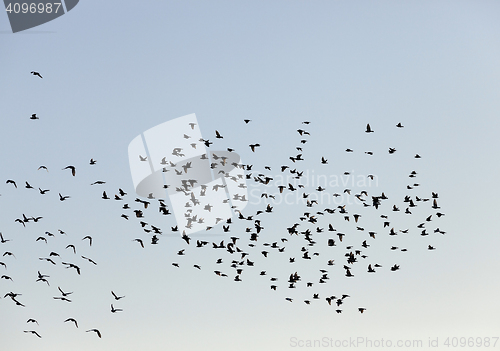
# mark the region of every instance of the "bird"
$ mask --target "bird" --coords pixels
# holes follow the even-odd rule
[[[82,240],[88,239],[89,241],[89,246],[92,246],[92,237],[90,236],[84,236],[86,237],[82,238]]]
[[[86,331],[87,332],[95,332],[98,336],[100,338],[102,337],[101,332],[97,329],[91,329]]]
[[[403,128],[404,126],[400,123],[399,123],[395,126],[399,128]]]
[[[249,145],[253,153],[254,151],[255,153],[255,148],[258,147],[260,147],[260,144],[251,144]]]
[[[4,238],[1,232],[0,233],[0,243],[3,243],[1,244],[8,242],[12,240],[10,240],[4,239]]]
[[[123,311],[122,309],[118,309],[114,308],[113,304],[111,304],[111,312],[114,313],[118,312]]]
[[[71,197],[69,196],[62,196],[59,192],[59,197],[60,201],[63,201]]]
[[[48,172],[48,170],[46,166],[42,165],[40,166],[39,167],[37,170],[44,169]]]
[[[74,166],[70,165],[64,168],[63,169],[63,170],[67,169],[71,169],[73,177],[74,176],[76,175],[76,168]]]
[[[59,286],[58,289],[61,293],[63,297],[65,297],[73,293],[74,292],[64,292]]]
[[[10,179],[6,181],[6,184],[12,184],[16,187],[14,188],[17,188],[17,185],[15,181],[14,180],[10,180]]]
[[[38,325],[40,324],[34,319],[31,318],[27,320],[27,323],[36,323]]]
[[[369,124],[367,124],[366,129],[365,133],[366,131],[366,133],[370,133],[374,132],[371,128]]]
[[[37,114],[32,114],[30,117],[31,120],[35,120],[40,118],[35,115]]]
[[[223,138],[217,130],[215,131],[216,135],[216,138],[221,139]]]
[[[132,241],[140,242],[138,243],[140,244],[142,248],[144,248],[144,244],[142,240],[140,239],[133,239]]]
[[[96,162],[92,157],[89,162],[90,165],[95,165],[96,163]]]
[[[30,333],[39,337],[39,338],[43,338],[35,331],[33,330],[25,331],[27,330],[23,331],[26,333]]]
[[[90,262],[90,263],[94,263],[92,264],[97,265],[97,263],[93,260],[87,257],[83,256],[81,256],[82,258]]]
[[[65,322],[73,322],[78,329],[78,324],[76,320],[73,318],[69,318],[64,321]]]
[[[46,192],[51,191],[48,189],[42,190],[40,187],[39,190],[40,194],[44,195]]]
[[[119,300],[125,297],[126,296],[117,296],[112,290],[111,293],[113,296],[115,300]]]
[[[81,273],[80,269],[77,265],[70,263],[63,262],[61,263],[67,266],[66,268],[74,268],[77,272],[79,276]]]
[[[71,303],[71,302],[73,302],[65,297],[53,297],[53,299],[64,301]]]
[[[37,76],[41,78],[43,78],[39,72],[35,71],[31,71],[31,73],[32,75]]]

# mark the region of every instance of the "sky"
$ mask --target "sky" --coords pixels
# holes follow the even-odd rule
[[[500,102],[500,3],[493,1],[149,1],[143,2],[86,0],[56,20],[13,34],[6,13],[0,16],[0,231],[7,242],[0,244],[0,253],[13,252],[0,258],[0,273],[13,279],[0,279],[0,349],[5,350],[243,350],[290,350],[307,348],[308,340],[317,349],[353,348],[371,350],[380,346],[423,350],[450,349],[466,341],[473,347],[500,348],[499,333],[499,229],[494,217],[498,209],[498,137]],[[234,215],[229,233],[220,226],[193,234],[190,246],[173,230],[176,217],[160,215],[156,198],[146,210],[136,199],[127,150],[133,139],[157,125],[195,113],[201,135],[212,142],[209,151],[234,149],[243,164],[252,165],[247,181],[249,200],[241,214],[254,220],[239,220]],[[212,242],[228,241],[239,236],[238,245],[256,266],[243,265],[240,283],[230,262],[241,257],[212,247]],[[157,246],[125,204],[144,210],[146,222],[162,229]],[[319,179],[327,179],[324,194],[312,208],[305,206],[300,194],[323,195],[316,190]],[[345,277],[346,252],[360,249],[365,256],[352,265],[353,278]],[[378,211],[354,199],[365,189],[369,205],[373,196],[387,195]],[[279,196],[278,186],[293,181],[304,186],[285,199]],[[308,247],[303,234],[290,235],[286,229],[296,223],[299,231],[312,230],[316,245]],[[431,198],[405,214],[404,196]],[[264,228],[256,242],[248,241],[257,218]],[[327,305],[325,297],[349,295],[340,307]],[[294,289],[288,288],[288,276],[296,271],[302,277]],[[306,212],[318,213],[315,224],[298,219]],[[44,217],[37,222],[15,223],[22,215]],[[260,173],[274,178],[265,186],[252,179]],[[57,251],[56,265],[38,259]],[[71,303],[54,299],[61,296],[57,287],[70,294]],[[286,178],[294,168],[304,172],[301,179]],[[286,250],[282,253],[262,244],[275,242]],[[432,209],[432,192],[438,193],[439,210]],[[19,293],[20,307],[4,294]],[[328,270],[328,282],[320,285],[321,269]],[[128,193],[123,200],[113,200],[119,188]],[[346,204],[350,222],[337,212]],[[208,246],[196,249],[194,240],[207,240]],[[81,272],[65,267],[62,261],[79,265]],[[48,276],[49,285],[37,279],[37,271]],[[381,264],[374,274],[367,273],[367,265]],[[305,246],[313,259],[301,259]],[[263,193],[277,195],[275,200],[258,196]],[[421,347],[403,345],[421,339]],[[110,313],[110,303],[124,311]],[[80,327],[63,321],[75,317]],[[388,216],[389,227],[384,228],[382,215]],[[305,160],[289,160],[301,152]],[[423,222],[429,236],[420,236]],[[326,245],[329,238],[335,239],[336,247]],[[43,338],[24,332],[35,329]],[[76,176],[64,167],[76,166]],[[273,212],[257,214],[269,205]],[[362,214],[358,223],[353,223],[354,214]],[[340,243],[336,232],[347,234]],[[76,254],[64,247],[75,244]],[[216,276],[214,270],[226,273],[228,277]],[[87,330],[97,328],[103,338]],[[370,238],[367,231],[376,231],[376,239]],[[81,238],[92,236],[92,246]],[[110,291],[125,298],[116,301]],[[44,79],[29,74],[37,70]],[[364,133],[369,123],[374,133]],[[259,143],[254,153],[248,145]],[[60,202],[58,194],[71,196]],[[143,250],[135,238],[144,239]],[[104,190],[112,199],[101,199]],[[25,322],[33,317],[40,325]],[[37,189],[51,189],[42,196]],[[89,185],[99,179],[106,184]],[[26,190],[25,181],[36,188]],[[338,231],[329,233],[328,223]],[[338,208],[333,215],[323,211]],[[388,235],[392,227],[399,235]],[[360,247],[364,239],[371,247]],[[299,135],[298,128],[311,135]],[[224,138],[215,138],[216,129]]]

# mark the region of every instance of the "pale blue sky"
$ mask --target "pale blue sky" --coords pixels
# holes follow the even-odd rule
[[[494,217],[498,208],[498,114],[500,110],[500,4],[495,1],[148,1],[86,1],[55,21],[12,35],[6,14],[0,15],[0,165],[0,231],[10,242],[0,245],[0,253],[11,250],[17,258],[0,257],[9,266],[0,270],[15,281],[0,280],[0,294],[17,291],[26,308],[16,306],[8,299],[0,299],[1,350],[245,350],[291,350],[291,339],[355,338],[424,340],[439,337],[441,348],[446,337],[499,337],[499,230]],[[242,244],[257,266],[244,268],[241,282],[234,282],[234,269],[228,267],[231,257],[213,249],[197,250],[177,237],[164,235],[157,246],[147,245],[144,250],[131,239],[148,237],[134,220],[124,221],[119,201],[99,199],[104,189],[113,196],[120,186],[129,193],[129,203],[135,206],[127,152],[128,144],[139,134],[161,123],[195,112],[204,137],[216,142],[210,149],[233,147],[257,171],[278,175],[281,164],[294,165],[288,158],[295,155],[300,138],[296,130],[302,127],[311,133],[299,169],[329,176],[377,174],[378,186],[351,189],[390,196],[383,210],[356,208],[363,216],[363,225],[380,233],[366,253],[370,262],[384,265],[374,276],[367,273],[365,261],[357,264],[353,280],[343,276],[344,244],[337,246],[327,285],[317,284],[318,270],[330,255],[326,242],[331,233],[315,234],[319,265],[299,259],[303,238],[290,238],[286,230],[305,210],[303,205],[275,205],[274,213],[261,218],[265,228],[254,250]],[[427,198],[434,191],[445,216],[429,223],[430,236],[421,237],[416,225],[433,212],[429,203],[418,207],[412,217],[390,211],[391,204],[402,204],[411,171],[418,171],[415,193]],[[320,226],[331,224],[347,233],[356,247],[367,237],[337,215],[321,220]],[[82,275],[38,260],[53,250],[82,267]],[[262,243],[275,241],[289,237],[285,253],[262,257]],[[398,230],[410,228],[410,234],[389,237],[378,216],[384,212]],[[341,315],[325,302],[324,296],[348,293]],[[175,219],[152,214],[147,218],[169,234]],[[305,278],[296,289],[288,289],[285,280],[295,270]],[[73,303],[53,300],[58,286],[73,293]],[[13,220],[23,215],[45,217],[37,224],[29,222],[26,229]],[[127,297],[113,304],[125,312],[110,313],[111,290]],[[229,234],[246,238],[245,228],[253,223],[237,223]],[[52,190],[45,196],[24,188],[24,182]],[[34,240],[46,230],[57,234],[47,244]],[[50,287],[36,281],[37,271],[50,275]],[[266,205],[248,205],[244,215],[252,215]],[[279,276],[278,291],[271,291],[269,276]],[[63,247],[74,242],[79,255],[74,257]],[[60,169],[71,164],[77,166],[77,177]],[[71,316],[78,320],[80,329],[62,322]],[[84,332],[92,327],[102,331],[102,339]],[[314,291],[320,293],[321,299],[305,306]],[[93,258],[97,267],[77,258],[81,255]],[[230,276],[222,279],[212,272],[219,268]],[[41,326],[26,325],[27,318],[37,318]],[[207,241],[228,240],[228,234],[211,237]],[[408,252],[390,251],[390,245],[408,248]],[[35,328],[44,338],[22,333]],[[93,247],[80,239],[92,234]],[[388,270],[395,262],[402,266],[396,273]],[[182,258],[175,253],[183,247],[189,253]],[[60,203],[57,192],[72,198]],[[215,130],[219,130],[225,139],[215,141]],[[215,265],[215,259],[224,256],[225,265]],[[41,72],[43,80],[29,74],[32,70]],[[261,143],[254,154],[247,145]],[[14,178],[20,189],[4,183]],[[367,122],[376,132],[364,134]],[[314,288],[305,288],[305,282],[315,280]],[[107,181],[106,185],[88,185],[97,180]],[[328,165],[320,165],[321,156],[328,158]],[[290,266],[287,258],[295,256],[297,262]],[[446,235],[431,233],[438,226]],[[67,238],[57,233],[58,228],[68,232]],[[91,157],[97,160],[96,166],[87,165]],[[343,192],[343,185],[328,191]],[[35,112],[41,120],[28,119]],[[389,156],[388,147],[399,150]],[[362,316],[356,308],[367,307]],[[50,170],[36,170],[42,164]],[[181,269],[170,266],[179,261]],[[428,252],[428,243],[437,248]],[[268,276],[257,275],[267,269]]]

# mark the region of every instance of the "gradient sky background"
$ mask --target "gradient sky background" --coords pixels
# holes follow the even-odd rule
[[[12,35],[6,14],[0,15],[0,166],[0,230],[10,242],[0,245],[0,252],[12,251],[17,257],[0,257],[8,266],[0,270],[15,281],[0,280],[1,296],[10,291],[24,294],[18,298],[26,307],[18,307],[8,299],[0,299],[0,350],[290,350],[290,338],[306,339],[367,337],[378,340],[434,339],[438,336],[442,350],[445,337],[499,337],[499,229],[495,219],[498,209],[500,78],[500,3],[493,1],[100,1],[86,0],[55,21]],[[148,220],[165,230],[158,245],[142,248],[131,239],[148,237],[134,220],[120,219],[122,202],[100,199],[103,189],[113,196],[119,187],[130,193],[127,203],[136,206],[126,150],[132,138],[159,123],[195,112],[204,137],[216,143],[210,149],[234,148],[257,171],[278,175],[280,165],[289,164],[301,139],[296,130],[302,127],[311,133],[299,169],[329,176],[349,171],[356,175],[377,174],[378,186],[349,188],[378,196],[383,190],[389,199],[378,212],[358,206],[351,213],[363,213],[362,224],[380,234],[366,252],[368,261],[355,264],[353,279],[343,276],[344,243],[335,248],[336,266],[330,267],[328,284],[317,284],[317,266],[299,258],[303,237],[290,238],[286,230],[304,211],[302,204],[275,205],[274,213],[261,215],[265,228],[252,255],[257,267],[244,267],[243,282],[233,282],[234,270],[228,266],[230,257],[208,247],[200,251],[188,246],[168,229],[175,224],[174,218],[150,214]],[[438,202],[445,216],[428,224],[428,237],[421,237],[416,225],[435,211],[425,202],[410,216],[390,211],[393,203],[401,207],[404,195],[430,197],[432,191],[440,193]],[[320,220],[348,233],[356,246],[369,237],[337,215]],[[236,223],[229,234],[215,227],[207,241],[227,240],[230,235],[240,236],[245,251],[248,223]],[[77,263],[82,269],[82,275],[37,259],[58,251],[65,261]],[[288,236],[287,251],[264,258],[260,253],[262,243],[275,241]],[[318,244],[310,250],[321,252],[316,262],[327,262],[329,233],[315,234]],[[409,234],[389,238],[378,215],[386,213],[397,230],[410,228]],[[324,296],[349,294],[339,315],[325,302]],[[72,304],[54,300],[58,286],[74,293]],[[288,289],[285,279],[296,270],[304,279],[297,289]],[[114,304],[125,312],[110,314],[111,290],[127,297]],[[30,223],[24,228],[13,220],[23,215],[45,217],[38,223]],[[24,182],[52,190],[45,196],[23,187]],[[418,171],[416,190],[406,190],[411,170]],[[34,241],[47,230],[56,234],[47,244]],[[384,265],[374,276],[365,272],[368,262]],[[36,281],[37,271],[50,275],[51,287]],[[248,205],[243,213],[250,216],[266,204]],[[278,276],[279,290],[271,292],[269,276]],[[69,164],[77,167],[76,178],[61,169]],[[320,292],[321,299],[307,306],[303,301]],[[78,257],[63,248],[69,243],[76,244]],[[84,331],[96,327],[103,333],[103,339]],[[80,328],[62,322],[70,316],[78,320]],[[97,267],[78,258],[81,254],[96,260]],[[42,340],[22,331],[35,329],[43,336]],[[92,247],[80,239],[86,235],[94,236]],[[408,248],[408,252],[390,251],[390,245]],[[27,318],[37,318],[40,326],[26,325]],[[260,142],[261,146],[254,154],[247,145]],[[217,277],[212,271],[219,268],[230,277]],[[4,182],[9,178],[17,181],[19,190]],[[388,270],[395,262],[402,266],[396,273]],[[175,253],[186,246],[187,256],[179,257]],[[215,265],[215,259],[224,256],[225,266]],[[72,198],[60,203],[57,192]],[[376,133],[363,133],[368,122]],[[43,80],[29,74],[33,70],[41,72]],[[329,165],[320,165],[321,155],[329,159]],[[305,281],[315,281],[314,288],[305,288]],[[88,185],[97,180],[107,181],[106,185]],[[215,142],[216,129],[225,137]],[[287,260],[294,255],[298,261],[291,266]],[[399,151],[389,156],[387,148],[394,147]],[[446,235],[431,233],[438,226]],[[345,186],[327,190],[341,193]],[[90,158],[98,160],[95,166],[88,165]],[[259,277],[260,270],[267,270],[268,276]],[[314,211],[335,206],[319,205]],[[28,119],[35,112],[41,120]],[[357,307],[368,308],[360,315]],[[47,165],[48,173],[37,167]]]

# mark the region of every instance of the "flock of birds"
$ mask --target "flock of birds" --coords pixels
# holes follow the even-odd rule
[[[365,189],[354,195],[352,189],[344,189],[342,194],[354,197],[355,201],[350,207],[345,204],[330,208],[320,208],[321,204],[310,195],[314,192],[318,194],[327,189],[320,186],[309,190],[301,181],[304,176],[304,170],[299,168],[310,133],[306,129],[311,122],[303,121],[304,127],[297,129],[300,145],[295,147],[297,154],[289,157],[290,162],[277,166],[279,174],[291,175],[294,181],[284,184],[277,182],[274,175],[256,172],[251,164],[237,164],[245,173],[245,181],[260,184],[267,190],[260,194],[261,198],[269,201],[251,215],[236,210],[234,218],[220,219],[218,226],[222,233],[234,233],[229,238],[218,242],[195,239],[185,233],[183,226],[179,223],[166,230],[146,219],[171,214],[165,199],[131,197],[123,188],[102,190],[101,200],[117,204],[122,209],[120,219],[131,222],[144,234],[131,240],[142,250],[148,245],[158,245],[164,232],[178,233],[187,247],[178,251],[172,266],[180,270],[184,265],[182,257],[188,253],[188,246],[196,249],[211,248],[219,254],[215,264],[221,267],[213,271],[216,276],[240,282],[244,280],[246,270],[270,280],[269,288],[274,291],[300,288],[314,290],[318,285],[327,284],[331,277],[330,268],[341,261],[330,256],[323,258],[322,249],[343,246],[349,237],[358,244],[345,246],[342,265],[345,277],[351,278],[363,271],[372,274],[385,267],[368,259],[369,248],[374,245],[376,237],[380,235],[394,236],[409,233],[409,229],[395,229],[388,214],[380,213],[381,225],[387,233],[381,233],[368,229],[363,224],[363,215],[358,213],[360,208],[381,211],[399,212],[410,216],[415,207],[422,206],[433,212],[425,216],[416,227],[422,237],[430,235],[430,223],[445,215],[440,210],[437,191],[427,196],[407,195],[397,203],[385,204],[389,199],[385,193],[370,194]],[[269,200],[289,192],[298,192],[302,202],[297,204],[304,206],[303,214],[283,229],[279,239],[271,242],[266,241],[272,235],[266,235],[265,224],[272,220],[276,205],[272,206]],[[279,260],[282,256],[291,267],[313,262],[321,267],[316,277],[305,281],[299,268],[291,268],[285,277],[272,276],[265,270],[255,271],[256,261]],[[74,270],[76,275],[81,275],[83,263],[61,257],[70,255],[87,264],[98,265],[92,258],[78,254],[75,245],[69,243],[64,254],[53,251],[38,259],[48,264]],[[342,306],[350,295],[343,293],[320,296],[320,292],[314,291],[303,302],[308,305],[317,300],[323,300],[329,305],[335,306],[336,313],[342,313]],[[0,264],[7,272],[1,275],[0,281],[15,281],[8,273],[7,260],[16,255],[7,248],[11,240],[0,233],[0,244],[5,246]],[[17,189],[22,188],[38,191],[41,196],[53,190],[33,186],[27,181],[8,179],[4,183]],[[189,165],[174,161],[177,156],[174,149],[169,163],[170,167],[189,178]],[[39,216],[27,216],[23,213],[21,217],[12,219],[22,227],[39,222],[44,218]],[[2,295],[18,306],[26,307],[22,302],[22,294],[10,291]],[[58,295],[52,299],[71,303],[71,293],[57,286]],[[352,232],[361,233],[363,237],[347,232],[342,232],[334,227],[340,222],[353,225]],[[413,181],[406,186],[409,192],[421,186],[412,179],[417,177],[417,171],[411,171],[408,176]],[[36,282],[44,283],[50,288],[49,276],[38,270]],[[77,178],[77,168],[69,164],[61,170]],[[35,240],[48,243],[48,239],[56,234],[47,231]],[[188,196],[193,195],[195,189],[192,185],[179,190]],[[215,170],[226,162],[222,160],[214,160],[210,167]],[[316,161],[319,167],[328,164],[327,156],[323,156]],[[71,196],[58,192],[59,201],[71,201]],[[251,152],[259,152],[260,143],[249,144]],[[81,239],[91,247],[93,242],[92,236],[88,235]],[[70,317],[63,321],[79,327],[77,319]],[[124,298],[111,291],[114,303]],[[387,268],[391,271],[398,271],[401,267],[397,263]],[[38,321],[32,317],[25,322],[30,325],[38,325]],[[105,181],[97,180],[89,186],[104,186]],[[110,304],[110,312],[115,313],[124,311]],[[102,337],[100,330],[92,328],[87,331]],[[368,134],[375,132],[368,123],[364,132]],[[23,330],[38,337],[43,337],[35,330]],[[404,252],[408,249],[391,246],[391,250]],[[441,229],[435,227],[433,233],[446,234]],[[300,242],[298,251],[292,251],[297,247],[287,244]],[[203,264],[193,264],[194,269],[202,270]],[[223,139],[222,134],[216,130],[215,139]],[[208,147],[214,143],[207,139],[202,141]],[[285,295],[285,301],[294,302],[294,298]],[[46,166],[40,165],[39,171],[49,171]],[[98,162],[91,158],[88,165],[93,166]],[[366,307],[357,307],[360,313],[365,313]],[[398,150],[389,147],[388,153],[393,154]],[[427,250],[435,250],[434,246],[426,244]],[[38,72],[32,71],[32,75],[43,78]],[[272,172],[272,166],[265,166],[266,171]],[[405,127],[399,122],[395,127],[400,129]],[[418,154],[414,154],[415,160],[422,157]],[[352,153],[353,149],[345,149],[346,153]],[[373,152],[366,151],[366,155],[373,156]],[[244,124],[250,124],[251,120],[245,119]],[[38,119],[35,113],[29,119]],[[59,229],[59,235],[67,234]],[[142,161],[146,161],[146,157],[140,156]],[[373,180],[373,175],[368,175],[369,179]],[[227,148],[230,153],[235,149]],[[342,196],[336,193],[332,197]],[[213,226],[205,230],[214,230]],[[324,238],[326,232],[330,237]]]

